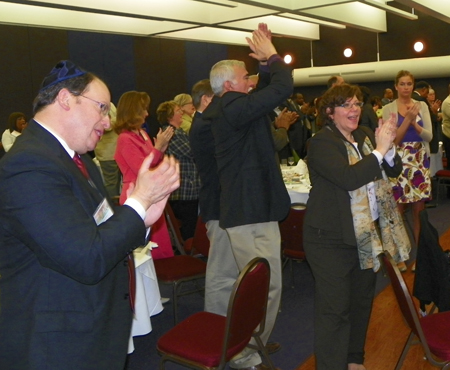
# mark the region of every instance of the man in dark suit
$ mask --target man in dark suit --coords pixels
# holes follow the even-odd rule
[[[220,204],[219,206],[220,190],[219,179],[217,173],[217,165],[214,155],[214,140],[211,128],[211,122],[202,119],[203,112],[210,103],[214,95],[209,80],[202,80],[194,85],[191,93],[196,111],[194,115],[189,135],[191,148],[201,181],[199,196],[200,215],[205,223],[210,246],[205,282],[205,311],[226,316],[230,296],[234,284],[239,274],[238,267],[234,258],[227,233],[219,225]]]
[[[219,224],[228,234],[235,259],[240,270],[254,257],[259,256],[268,259],[271,269],[271,279],[265,329],[262,339],[266,342],[273,328],[279,307],[281,292],[280,236],[278,222],[287,215],[290,205],[290,200],[281,176],[280,170],[275,158],[275,152],[268,114],[291,95],[293,87],[291,73],[282,60],[270,40],[270,32],[265,24],[260,24],[259,29],[253,32],[253,41],[247,39],[252,50],[251,56],[260,61],[259,82],[256,90],[248,95],[249,85],[248,73],[243,62],[227,60],[216,63],[212,68],[210,74],[210,81],[215,97],[203,113],[203,119],[210,121],[215,144],[215,155],[220,187],[220,207]],[[236,369],[266,369],[258,353],[253,349],[248,348],[230,362],[230,367]]]
[[[61,61],[46,78],[34,102],[34,119],[30,121],[27,129],[0,163],[0,284],[1,300],[0,323],[0,369],[54,370],[67,369],[123,370],[125,364],[132,317],[132,291],[133,281],[129,279],[129,272],[133,277],[132,250],[145,243],[149,226],[159,218],[170,193],[179,186],[179,170],[175,159],[166,157],[158,168],[149,171],[152,156],[146,158],[140,170],[136,184],[124,206],[112,209],[98,169],[86,153],[94,149],[104,131],[110,124],[108,114],[110,103],[110,95],[107,87],[99,78],[81,69],[69,61]]]

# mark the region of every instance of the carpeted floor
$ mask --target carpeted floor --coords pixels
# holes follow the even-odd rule
[[[280,351],[272,355],[274,363],[283,370],[290,370],[295,369],[313,353],[313,311],[314,283],[312,275],[307,263],[293,263],[295,280],[294,287],[292,287],[289,266],[284,271],[284,285],[280,312],[270,340],[280,342],[283,347]],[[173,323],[171,302],[160,315],[152,317],[153,331],[148,335],[134,338],[135,352],[128,356],[127,370],[154,370],[158,368],[159,357],[156,351],[156,339],[171,328]],[[437,207],[428,209],[429,219],[439,232],[443,249],[450,249],[450,200],[445,200]],[[179,302],[179,316],[180,320],[203,309],[203,297],[198,294],[182,297]],[[379,273],[377,279],[377,292],[382,291],[389,281]],[[161,295],[169,298],[172,292],[168,286],[161,286]],[[169,363],[165,368],[169,370],[180,370],[185,368]],[[413,247],[410,260],[408,264],[411,265],[415,257],[417,248]],[[405,216],[410,226],[410,216],[408,211]],[[411,227],[407,228],[411,234]]]

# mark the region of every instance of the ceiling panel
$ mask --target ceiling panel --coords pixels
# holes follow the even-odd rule
[[[42,27],[58,28],[126,34],[137,35],[147,35],[162,32],[166,32],[194,26],[191,24],[166,21],[157,21],[141,19],[76,11],[25,5],[0,2],[0,23],[18,24]]]
[[[269,24],[271,30],[274,35],[281,35],[310,40],[317,40],[320,38],[319,27],[318,25],[302,21],[284,18],[285,17],[273,16],[267,16],[256,18],[226,23],[221,25],[234,28],[239,28],[251,31],[255,28],[255,25],[261,22]]]
[[[402,17],[413,14],[412,10],[404,11],[405,7],[414,7],[430,15],[443,18],[450,23],[450,0],[444,0],[286,0],[94,0],[21,0],[19,5],[15,0],[0,1],[0,22],[6,24],[29,25],[45,27],[140,35],[193,39],[200,41],[211,41],[212,35],[219,38],[214,41],[229,44],[245,44],[245,39],[238,42],[236,38],[256,27],[259,21],[267,21],[275,35],[291,37],[307,40],[320,40],[319,26],[341,29],[348,27],[382,33],[387,31],[386,12]],[[398,12],[398,8],[402,8],[403,14]]]

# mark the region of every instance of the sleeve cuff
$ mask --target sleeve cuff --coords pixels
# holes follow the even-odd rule
[[[394,164],[394,160],[396,153],[396,148],[394,144],[393,147],[388,151],[384,157],[384,161],[388,163],[391,168]]]
[[[382,161],[383,161],[383,157],[381,153],[379,151],[375,150],[371,153],[375,155],[380,165],[381,165]]]
[[[124,203],[124,205],[126,205],[130,207],[135,210],[135,211],[142,219],[143,221],[145,218],[146,212],[144,208],[140,203],[140,202],[133,198],[129,197]]]
[[[273,62],[278,61],[282,62],[283,60],[280,55],[276,54],[271,55],[268,60],[266,65],[259,65],[259,70],[262,72],[270,73],[270,66]]]

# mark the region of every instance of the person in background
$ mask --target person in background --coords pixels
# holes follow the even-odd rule
[[[324,127],[310,139],[307,162],[312,187],[308,199],[304,223],[304,249],[315,280],[314,333],[314,350],[317,370],[343,369],[354,370],[364,370],[364,347],[375,288],[375,271],[380,267],[376,255],[383,250],[388,250],[397,261],[408,258],[409,240],[393,198],[392,189],[387,176],[394,177],[401,173],[402,163],[393,144],[396,134],[395,121],[387,121],[374,132],[363,126],[358,126],[362,103],[362,94],[356,85],[343,84],[329,89],[322,97],[319,104],[319,114]]]
[[[441,109],[442,101],[438,99],[436,99],[435,91],[430,86],[429,92],[427,96],[427,101],[432,113],[436,116],[437,121],[441,121],[442,120],[442,116],[440,111]],[[438,130],[438,137],[440,140],[441,136],[441,130]]]
[[[33,104],[34,117],[10,151],[0,162],[0,270],[1,309],[0,314],[0,368],[9,370],[72,369],[96,370],[100,369],[123,370],[125,366],[133,312],[133,262],[132,251],[145,243],[149,227],[160,217],[170,193],[179,186],[179,168],[175,158],[165,157],[158,167],[148,170],[153,154],[147,157],[140,168],[136,183],[124,205],[113,208],[103,184],[100,173],[87,152],[94,150],[105,129],[109,128],[110,93],[104,81],[66,60],[58,63],[44,79]]]
[[[293,88],[291,72],[278,54],[271,41],[271,33],[266,24],[261,23],[253,33],[252,40],[246,38],[252,51],[249,55],[260,62],[258,85],[253,93],[248,93],[252,83],[244,63],[236,60],[221,60],[213,66],[210,73],[210,82],[215,95],[212,101],[204,111],[202,117],[210,123],[215,145],[215,155],[220,187],[220,199],[219,226],[227,232],[235,260],[240,271],[252,259],[257,256],[264,257],[269,261],[271,272],[265,330],[261,337],[265,345],[274,326],[279,308],[281,293],[280,235],[278,222],[287,216],[290,206],[290,199],[282,179],[280,170],[275,158],[275,152],[268,114],[289,97]],[[232,359],[229,366],[233,369],[245,369],[252,370],[267,369],[256,350],[251,348],[247,348]]]
[[[415,84],[415,89],[412,95],[412,99],[426,103],[427,107],[428,107],[431,120],[432,128],[432,140],[428,143],[429,147],[430,161],[430,177],[434,177],[436,170],[436,166],[432,165],[432,163],[435,163],[439,147],[440,136],[441,130],[440,120],[437,113],[440,102],[436,102],[436,109],[433,108],[428,99],[429,93],[432,89],[428,82],[424,81],[420,81]],[[433,195],[436,196],[437,192],[434,188]],[[430,204],[430,201],[426,201],[426,203]],[[434,89],[433,94],[434,96]],[[433,188],[433,181],[432,186]]]
[[[183,93],[175,96],[174,100],[176,104],[180,107],[183,113],[181,127],[186,133],[190,133],[189,132],[192,122],[193,116],[195,112],[195,108],[192,97],[188,94]]]
[[[450,83],[447,88],[448,90],[448,96],[444,100],[441,107],[442,115],[442,138],[445,154],[447,161],[446,165],[446,169],[450,170]]]
[[[293,156],[289,141],[289,131],[291,126],[298,121],[299,115],[297,112],[297,108],[300,110],[301,105],[296,104],[304,102],[302,94],[298,93],[293,95],[292,94],[292,99],[287,99],[280,107],[276,107],[273,111],[269,113],[269,119],[272,120],[271,129],[272,135],[274,142],[276,159],[278,164],[280,164],[280,159],[286,159]],[[249,92],[250,93],[254,92],[258,82],[258,75],[251,75],[249,78],[249,85],[251,85]],[[294,103],[294,98],[298,99],[296,103]],[[288,106],[284,106],[287,102]]]
[[[409,71],[400,70],[395,79],[395,89],[397,90],[398,98],[383,108],[383,120],[388,119],[393,113],[397,120],[397,135],[395,139],[396,146],[403,163],[403,169],[401,175],[391,179],[394,190],[394,195],[401,213],[403,214],[406,205],[411,205],[413,220],[413,234],[415,243],[418,243],[420,231],[420,223],[419,212],[425,208],[425,201],[431,199],[430,158],[430,152],[429,143],[432,138],[432,124],[428,107],[425,101],[413,100],[414,77]],[[426,86],[420,87],[418,91],[429,90]],[[400,270],[406,271],[406,266],[399,266]]]
[[[394,98],[394,94],[392,89],[388,88],[387,88],[384,90],[383,97],[381,100],[382,106],[384,106],[392,102]]]
[[[337,85],[341,85],[341,84],[345,83],[344,79],[342,76],[336,75],[330,77],[327,82],[327,87],[328,89]]]
[[[363,96],[363,102],[364,104],[361,110],[360,120],[359,125],[366,126],[374,132],[378,126],[378,118],[376,114],[370,101],[370,97],[371,91],[368,87],[364,86],[360,86],[360,90]]]
[[[117,199],[120,193],[121,179],[121,175],[116,162],[114,159],[118,136],[114,129],[116,121],[116,109],[115,105],[111,103],[111,108],[109,113],[110,121],[110,128],[105,130],[102,137],[94,151],[95,157],[99,162],[103,177],[105,187],[111,199]]]
[[[381,98],[378,96],[373,96],[370,100],[370,102],[374,111],[376,114],[378,119],[382,118],[382,105]]]
[[[118,103],[115,130],[119,135],[117,141],[117,146],[114,157],[123,175],[123,185],[119,202],[122,206],[126,200],[129,189],[136,180],[143,161],[151,152],[155,155],[149,168],[154,168],[162,161],[169,142],[173,135],[173,128],[162,132],[161,128],[155,140],[155,147],[142,126],[148,114],[148,109],[150,102],[150,98],[148,94],[144,92],[130,91],[122,95]],[[150,235],[150,240],[159,246],[152,249],[152,254],[153,260],[170,257],[174,255],[165,217],[166,216],[163,215],[153,224]]]
[[[11,113],[8,119],[8,129],[6,129],[2,135],[2,139],[1,140],[4,151],[7,152],[11,149],[17,137],[21,135],[22,131],[27,127],[27,122],[24,114],[20,112]]]
[[[171,194],[169,202],[176,218],[181,221],[181,225],[180,229],[183,241],[193,237],[197,223],[200,180],[189,141],[188,134],[181,128],[183,113],[182,109],[173,101],[167,101],[160,104],[157,109],[157,118],[163,129],[163,130],[174,129],[174,134],[168,145],[167,153],[174,156],[180,162],[181,184],[178,190]]]

